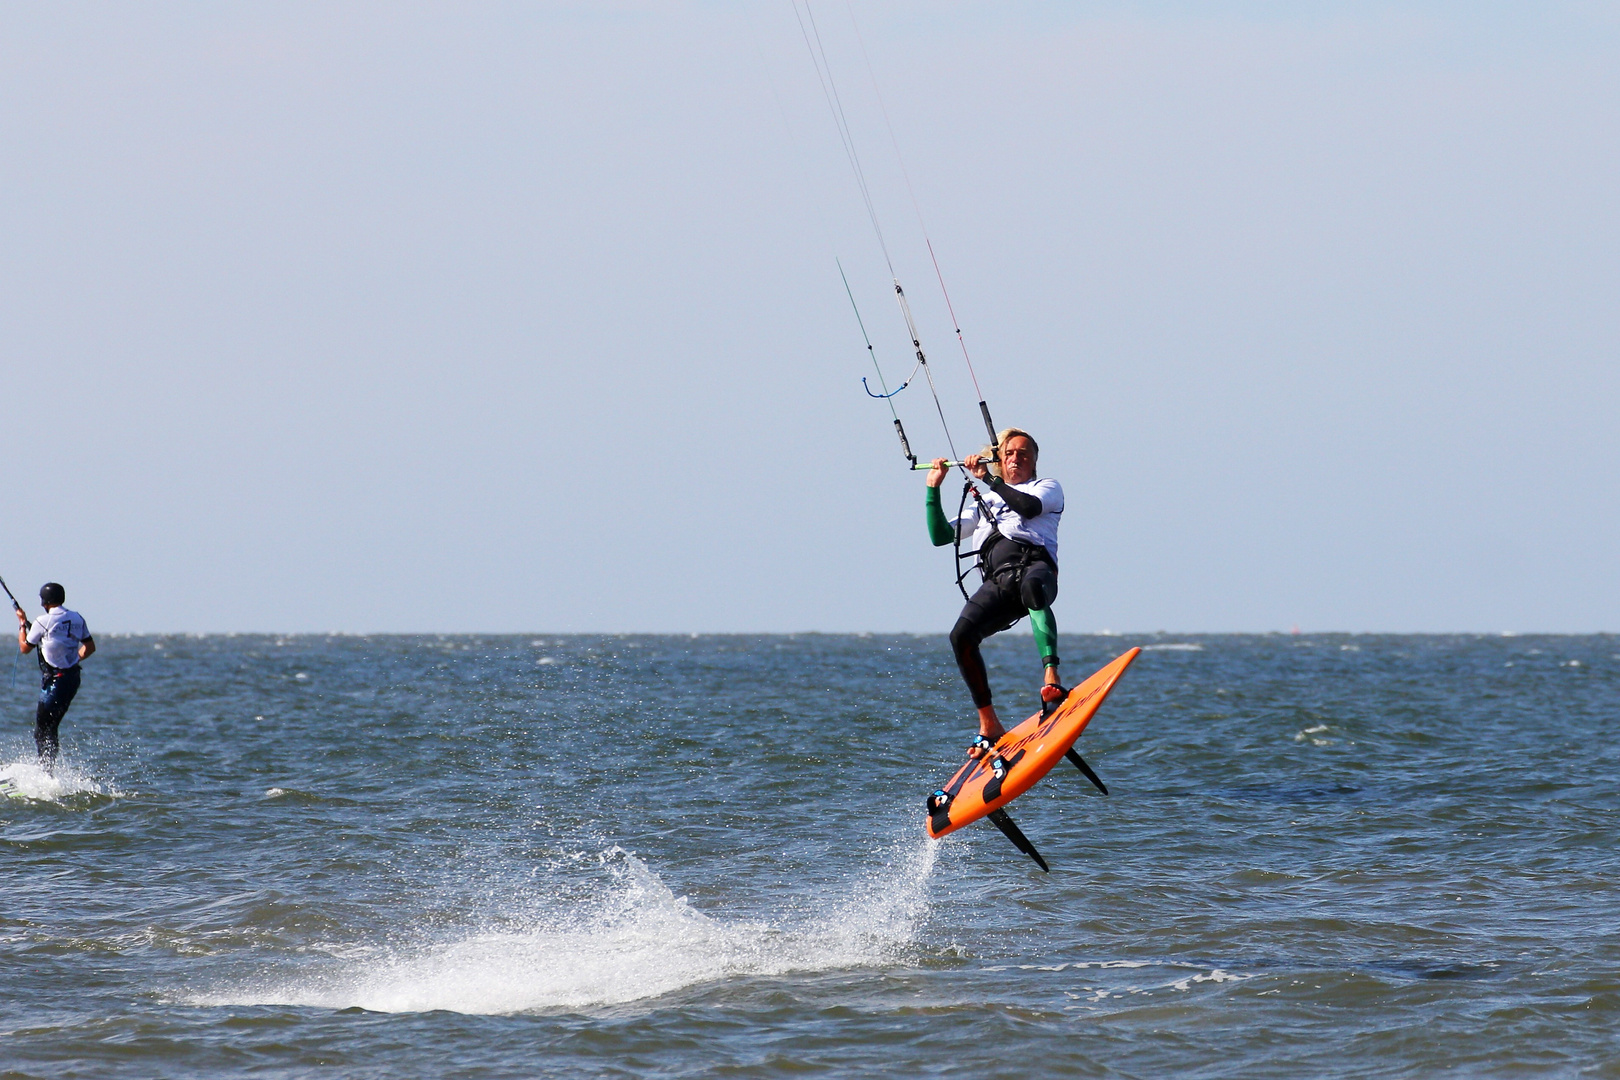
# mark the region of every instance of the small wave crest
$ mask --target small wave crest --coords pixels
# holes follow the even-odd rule
[[[1150,644],[1141,646],[1142,651],[1158,651],[1191,652],[1204,651],[1204,646],[1199,643],[1162,643],[1160,644]]]
[[[383,949],[342,962],[341,968],[262,982],[190,999],[196,1005],[286,1005],[396,1012],[444,1010],[472,1014],[500,1014],[621,1004],[727,978],[835,970],[885,962],[912,941],[927,903],[926,881],[936,859],[937,845],[927,842],[894,856],[882,872],[856,885],[848,894],[816,906],[816,914],[800,922],[734,920],[701,912],[673,893],[643,861],[615,846],[597,855],[612,885],[603,896],[536,919],[529,929],[483,932],[407,949]]]
[[[68,761],[59,758],[53,770],[47,770],[31,757],[25,760],[12,762],[0,767],[0,795],[11,798],[44,802],[59,802],[74,795],[115,795],[119,793],[108,788]]]

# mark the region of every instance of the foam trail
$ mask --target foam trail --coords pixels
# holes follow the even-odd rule
[[[102,794],[107,793],[101,784],[64,759],[58,759],[53,773],[44,769],[31,754],[27,759],[12,762],[0,767],[0,794],[13,798],[57,802],[68,796],[82,794]]]
[[[615,847],[601,856],[616,885],[595,907],[551,917],[528,931],[477,934],[405,954],[387,953],[349,963],[345,970],[192,998],[196,1005],[294,1005],[396,1012],[443,1010],[475,1014],[503,1014],[534,1010],[620,1004],[726,978],[834,970],[888,962],[912,939],[927,902],[926,881],[936,859],[937,844],[924,841],[920,847],[899,852],[883,872],[859,882],[850,895],[818,908],[817,917],[798,927],[725,920],[692,909],[637,858]]]

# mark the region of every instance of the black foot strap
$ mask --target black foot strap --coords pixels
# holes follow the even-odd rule
[[[1038,851],[1004,810],[998,809],[988,813],[988,819],[1000,829],[1018,849],[1031,857],[1043,871],[1049,872],[1049,866]]]
[[[1105,785],[1078,753],[1071,747],[1065,755],[1094,786],[1104,795],[1109,795],[1108,790]]]

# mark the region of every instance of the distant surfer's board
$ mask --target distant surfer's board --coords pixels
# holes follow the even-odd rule
[[[1032,787],[1072,750],[1073,746],[1125,670],[1139,654],[1141,648],[1132,648],[1071,690],[1059,707],[1044,721],[1039,712],[1011,730],[997,743],[996,752],[1007,765],[1002,778],[995,778],[989,756],[965,763],[941,789],[948,797],[942,806],[935,806],[926,819],[926,829],[931,838],[939,838],[988,815],[1010,838],[1045,868],[1045,863],[1000,810]],[[1075,762],[1100,789],[1103,785],[1080,762]]]

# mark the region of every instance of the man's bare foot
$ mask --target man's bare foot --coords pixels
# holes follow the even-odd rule
[[[1040,695],[1041,705],[1041,715],[1043,719],[1052,715],[1067,698],[1068,690],[1056,682],[1043,685]]]
[[[1067,697],[1068,689],[1061,685],[1057,668],[1049,665],[1046,669],[1043,684],[1040,694],[1042,718],[1051,716]]]
[[[992,705],[979,710],[979,736],[993,747],[1006,733]],[[976,742],[969,750],[969,757],[976,759],[985,756],[986,750],[982,744]]]

